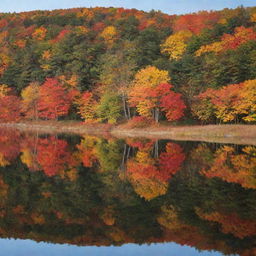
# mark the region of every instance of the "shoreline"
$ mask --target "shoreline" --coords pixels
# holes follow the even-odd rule
[[[34,122],[7,123],[0,123],[0,128],[6,128],[17,129],[21,131],[44,133],[65,133],[83,135],[83,134],[98,135],[106,135],[118,138],[138,138],[161,139],[167,139],[181,141],[202,141],[214,143],[223,143],[256,145],[256,125],[211,125],[179,126],[164,126],[141,128],[125,128],[125,125],[118,125],[116,126],[104,124],[86,124],[74,121],[40,121]]]

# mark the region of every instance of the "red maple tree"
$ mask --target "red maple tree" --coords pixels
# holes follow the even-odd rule
[[[40,95],[38,105],[39,117],[47,119],[57,119],[58,117],[67,115],[71,104],[71,98],[69,94],[56,78],[47,78],[43,85],[40,87],[39,94]]]

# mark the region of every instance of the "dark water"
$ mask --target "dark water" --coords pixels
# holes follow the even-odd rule
[[[162,141],[143,139],[133,139],[119,140],[111,138],[100,138],[92,136],[85,136],[22,134],[18,132],[0,130],[0,238],[1,252],[5,255],[154,255],[238,255],[247,256],[256,255],[256,147],[248,145],[227,145],[210,143]]]

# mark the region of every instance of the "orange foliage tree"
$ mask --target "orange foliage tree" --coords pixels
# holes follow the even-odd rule
[[[234,50],[240,46],[241,45],[251,40],[255,41],[256,39],[256,33],[253,28],[246,28],[242,26],[241,27],[237,27],[233,35],[229,34],[224,34],[221,39],[221,41],[212,43],[212,44],[201,46],[201,48],[196,52],[196,56],[199,56],[205,53],[209,52],[213,52],[216,54],[223,52],[227,50]]]
[[[256,148],[251,146],[244,147],[241,154],[236,154],[234,148],[230,146],[224,146],[218,149],[214,155],[214,159],[211,166],[205,167],[201,170],[201,173],[210,178],[217,177],[228,182],[237,183],[246,188],[251,188],[256,189],[256,178],[254,173],[256,164]]]
[[[225,214],[220,212],[205,213],[203,212],[199,209],[195,210],[199,216],[203,219],[210,221],[219,223],[223,232],[224,233],[228,234],[232,234],[237,237],[243,239],[243,238],[256,235],[256,221],[245,219],[240,218],[236,213],[229,214]]]
[[[0,166],[5,166],[9,164],[10,164],[11,160],[13,160],[19,155],[20,149],[20,133],[17,131],[12,130],[10,131],[1,129],[0,132],[0,146],[1,144],[0,151]]]
[[[106,42],[108,44],[112,45],[115,40],[116,40],[117,36],[117,32],[115,27],[113,26],[109,26],[107,27],[102,31],[100,35]]]
[[[177,18],[173,27],[174,31],[188,30],[192,32],[194,34],[199,34],[203,29],[207,28],[211,28],[220,19],[220,15],[216,12],[211,12],[203,11],[196,14],[189,14],[183,15]]]
[[[171,85],[168,84],[170,78],[168,72],[169,71],[161,70],[153,66],[149,66],[145,68],[138,71],[132,84],[130,88],[128,96],[129,98],[128,100],[131,106],[135,107],[140,115],[145,117],[149,117],[153,116],[157,123],[159,119],[159,110],[163,107],[161,102],[162,96],[167,96],[170,92]],[[162,92],[165,95],[161,95]]]
[[[140,149],[136,154],[135,158],[128,161],[127,166],[128,177],[133,186],[135,190],[140,196],[145,198],[146,200],[150,200],[158,196],[165,194],[167,190],[168,186],[168,182],[171,177],[179,170],[185,158],[182,148],[178,145],[174,143],[167,143],[166,147],[166,151],[160,154],[159,158],[153,158],[150,153],[152,149],[152,143],[148,143],[141,145],[139,142],[138,145]]]
[[[41,28],[37,28],[32,35],[34,39],[39,40],[40,40],[40,41],[45,39],[47,31],[48,30],[44,27],[39,27]]]
[[[37,160],[41,167],[41,168],[47,176],[53,176],[58,174],[68,168],[68,165],[71,160],[71,157],[70,153],[67,148],[68,144],[65,140],[58,139],[52,136],[48,138],[40,138],[38,141],[38,149]]]
[[[0,85],[0,120],[3,122],[16,121],[20,120],[21,116],[21,103],[20,98],[14,95],[11,95],[11,89],[9,88],[5,85]]]
[[[67,115],[71,104],[71,97],[67,90],[59,83],[58,79],[54,78],[47,78],[43,85],[41,86],[39,90],[39,94],[38,111],[39,117],[47,119],[57,119],[58,117]]]
[[[85,91],[76,101],[77,106],[78,104],[78,112],[81,116],[82,118],[88,122],[93,121],[96,119],[96,110],[97,102],[94,97],[92,93],[88,91]]]
[[[141,116],[150,117],[153,115],[153,117],[157,123],[159,120],[159,111],[164,112],[166,117],[168,121],[179,120],[184,114],[184,110],[186,107],[182,99],[181,98],[181,94],[171,91],[172,85],[166,83],[164,84],[160,84],[154,87],[147,87],[142,86],[134,87],[131,91],[129,95],[129,101],[132,106],[137,108],[137,110]]]
[[[195,102],[192,106],[192,112],[201,120],[209,120],[214,116],[218,119],[224,122],[238,121],[240,118],[248,122],[252,122],[256,120],[256,92],[256,80],[249,80],[239,84],[234,84],[228,85],[216,90],[212,89],[208,89],[204,92],[199,95],[195,98]]]

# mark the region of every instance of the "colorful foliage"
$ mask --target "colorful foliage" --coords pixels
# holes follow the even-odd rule
[[[140,87],[138,86],[133,88],[129,95],[129,101],[131,105],[136,107],[139,114],[146,117],[151,117],[153,111],[153,116],[156,121],[158,121],[159,116],[157,115],[159,110],[164,112],[166,116],[167,120],[171,121],[179,119],[184,115],[184,109],[186,108],[180,94],[171,91],[172,85],[166,83],[164,84],[162,83],[154,87]]]
[[[21,104],[20,100],[17,96],[11,95],[7,95],[5,96],[0,96],[0,118],[1,122],[19,121],[21,118],[21,114],[20,116],[21,110]]]
[[[181,16],[176,19],[174,26],[174,31],[188,30],[192,32],[193,34],[197,34],[201,32],[202,30],[206,28],[210,28],[215,24],[217,23],[220,18],[220,14],[216,12],[212,12],[202,11],[196,14],[186,14]]]
[[[41,86],[39,90],[39,94],[38,111],[39,117],[47,119],[57,119],[58,117],[67,115],[70,107],[71,101],[70,97],[66,90],[64,88],[59,82],[56,78],[47,78],[43,85]]]
[[[39,92],[39,84],[37,83],[32,83],[23,89],[21,93],[22,101],[22,111],[28,119],[38,119],[38,110]]]
[[[109,26],[107,27],[102,31],[100,35],[106,42],[106,43],[111,45],[116,40],[117,36],[117,32],[115,27],[113,26]]]
[[[214,159],[210,168],[204,168],[200,171],[209,178],[218,177],[228,182],[237,183],[246,188],[251,188],[256,189],[256,178],[255,174],[256,158],[256,151],[255,147],[250,147],[250,146],[243,148],[243,152],[240,154],[236,154],[234,148],[230,146],[226,146],[221,148],[215,152]]]
[[[33,38],[40,41],[44,40],[46,36],[47,30],[45,27],[39,27],[41,28],[37,28],[32,35]]]
[[[127,166],[127,170],[129,179],[132,183],[136,192],[142,197],[146,199],[146,200],[150,200],[158,196],[163,195],[166,193],[168,186],[168,182],[173,175],[179,170],[185,158],[182,148],[178,145],[174,143],[168,143],[166,146],[166,152],[162,152],[157,159],[152,158],[150,154],[151,147],[140,147],[134,159],[128,161]]]
[[[92,93],[90,92],[84,92],[81,97],[77,100],[78,108],[78,112],[85,121],[92,121],[96,119],[96,105],[97,103]]]
[[[187,121],[193,115],[206,124],[217,120],[223,122],[255,122],[255,102],[253,82],[246,82],[255,78],[256,72],[256,56],[255,7],[241,7],[219,11],[202,12],[180,15],[170,15],[157,11],[146,12],[133,9],[95,7],[97,8],[77,8],[61,10],[0,14],[0,84],[13,88],[9,94],[22,98],[23,117],[30,119],[55,119],[59,117],[76,120],[80,117],[84,120],[107,122],[114,123],[118,121],[129,120],[136,114],[134,108],[139,114],[148,119],[161,120],[177,120],[184,116],[185,106],[182,99],[187,103]],[[40,83],[38,100],[33,98],[37,93],[32,92],[24,99],[22,94],[29,94],[28,84]],[[165,90],[163,85],[170,83],[170,75],[176,92]],[[233,85],[223,89],[213,91],[214,97],[210,93],[209,88],[217,88],[227,84]],[[200,98],[194,97],[202,92],[208,93],[210,97]],[[110,97],[110,92],[116,95]]]
[[[255,92],[256,84],[256,80],[249,80],[239,84],[232,84],[215,90],[213,89],[208,89],[203,93],[197,96],[195,103],[192,108],[195,115],[201,120],[207,120],[211,119],[213,115],[218,119],[224,122],[238,121],[240,117],[243,121],[252,122],[256,120],[256,108],[255,110],[256,96]]]
[[[168,37],[165,42],[161,45],[161,52],[165,54],[169,55],[170,59],[180,59],[186,50],[187,45],[186,44],[187,40],[192,36],[192,33],[189,31],[180,31]]]
[[[205,213],[203,213],[199,210],[197,211],[200,217],[209,221],[211,221],[219,223],[223,232],[223,233],[230,234],[230,233],[237,237],[242,239],[243,238],[255,235],[256,233],[256,222],[254,221],[241,219],[236,213],[230,214],[225,214],[217,212],[213,212],[209,214]]]
[[[224,52],[228,50],[234,50],[240,46],[241,45],[249,41],[255,41],[256,39],[256,33],[253,28],[246,28],[242,26],[236,28],[234,33],[233,35],[229,34],[225,34],[221,37],[221,41],[212,43],[212,44],[207,45],[203,46],[196,52],[196,56],[200,56],[205,53],[209,52],[213,52],[217,54]]]
[[[58,174],[62,171],[68,168],[68,164],[70,160],[70,154],[67,150],[67,143],[66,141],[55,138],[53,136],[49,138],[40,138],[38,142],[38,148],[37,160],[41,168],[46,175],[51,177]]]

